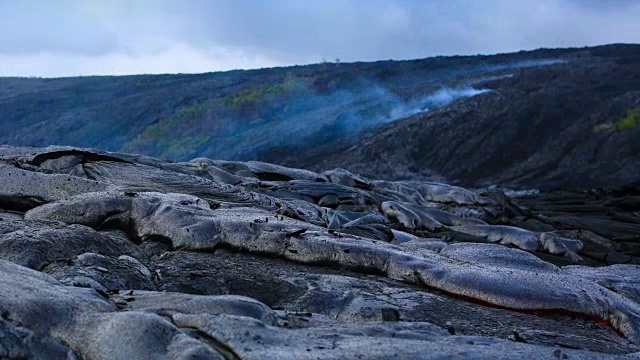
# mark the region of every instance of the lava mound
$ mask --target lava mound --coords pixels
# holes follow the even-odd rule
[[[597,359],[636,356],[640,348],[640,258],[636,257],[640,235],[640,189],[635,187],[577,192],[512,191],[498,188],[470,189],[427,181],[381,181],[337,169],[319,173],[258,162],[219,161],[201,158],[179,164],[142,156],[68,147],[27,148],[0,146],[0,358],[121,359],[413,359],[462,357],[499,359],[526,358]]]

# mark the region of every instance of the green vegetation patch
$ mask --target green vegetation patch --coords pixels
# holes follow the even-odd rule
[[[201,146],[210,140],[215,127],[215,118],[229,111],[254,111],[253,108],[260,108],[257,103],[274,99],[281,99],[292,93],[302,91],[306,88],[306,81],[295,78],[288,78],[279,83],[244,89],[227,96],[208,99],[180,109],[174,113],[149,126],[137,137],[123,146],[121,151],[128,152],[138,152],[157,155],[169,159],[183,159],[188,158],[196,154]]]
[[[627,130],[635,128],[640,125],[640,108],[635,108],[628,111],[626,117],[617,121],[600,124],[594,126],[593,131],[596,133],[611,131],[620,131]]]
[[[622,119],[617,121],[613,124],[616,130],[625,130],[634,128],[638,126],[640,122],[640,108],[636,108],[628,111],[627,116]]]
[[[243,105],[257,102],[273,96],[278,96],[294,90],[303,88],[304,84],[304,81],[294,78],[289,78],[280,83],[268,86],[262,86],[254,88],[245,89],[235,94],[226,97],[221,100],[225,103],[224,104],[233,108],[237,108]]]

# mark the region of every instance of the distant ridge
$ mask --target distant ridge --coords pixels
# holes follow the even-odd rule
[[[586,187],[626,183],[637,178],[636,129],[594,132],[625,118],[637,105],[639,45],[616,44],[591,48],[547,49],[495,55],[438,57],[418,60],[322,64],[201,74],[110,76],[46,79],[0,78],[0,143],[20,146],[72,145],[138,153],[173,160],[184,160],[200,156],[239,160],[259,159],[299,166],[316,167],[332,163],[363,173],[379,173],[391,178],[444,178],[470,185],[494,182],[528,187],[547,186]],[[433,101],[435,95],[445,92],[444,101]],[[465,100],[466,95],[492,90]]]

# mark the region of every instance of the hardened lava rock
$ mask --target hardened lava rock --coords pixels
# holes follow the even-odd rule
[[[0,200],[0,358],[157,359],[281,359],[497,358],[602,359],[640,352],[640,317],[638,264],[630,234],[620,236],[639,215],[618,200],[592,205],[590,217],[600,205],[608,227],[583,229],[565,207],[558,213],[557,194],[545,199],[545,193],[466,189],[439,183],[414,181],[378,181],[337,169],[321,174],[258,162],[235,162],[200,159],[182,163],[171,163],[148,157],[66,147],[32,148],[0,148]]]

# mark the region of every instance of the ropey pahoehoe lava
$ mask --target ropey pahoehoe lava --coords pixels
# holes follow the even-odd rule
[[[213,359],[410,358],[467,356],[481,358],[556,358],[599,359],[637,352],[640,344],[639,259],[633,250],[640,230],[638,207],[640,188],[632,186],[591,191],[548,190],[523,192],[500,188],[465,188],[436,182],[376,180],[339,169],[316,172],[255,161],[245,162],[199,158],[185,162],[170,162],[146,156],[61,146],[43,148],[0,146],[0,301],[3,356],[94,359],[125,358]]]

